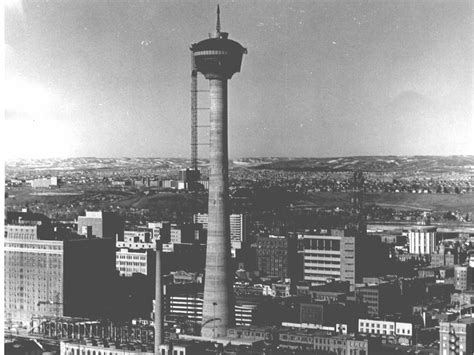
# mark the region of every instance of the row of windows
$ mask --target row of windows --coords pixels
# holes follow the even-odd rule
[[[327,258],[340,259],[340,257],[341,257],[339,253],[331,254],[314,253],[307,250],[304,253],[304,259],[307,260],[318,260],[315,258]]]
[[[337,260],[330,260],[324,259],[322,260],[305,260],[305,265],[318,264],[339,265],[340,265],[340,262]]]
[[[326,271],[340,271],[340,268],[338,267],[317,267],[305,266],[305,271],[309,270]]]
[[[29,243],[10,243],[6,242],[5,245],[6,249],[7,247],[16,248],[34,249],[47,250],[61,250],[63,249],[62,245],[47,244]]]
[[[128,266],[145,267],[146,269],[146,262],[145,264],[137,262],[121,262],[116,266],[121,267]]]
[[[375,328],[373,327],[381,328],[381,324],[379,323],[375,324],[375,323],[366,322],[365,325],[366,327],[370,327]],[[390,329],[393,329],[395,325],[391,324],[389,326]],[[382,324],[382,328],[387,328],[387,324]],[[364,323],[365,322],[361,322],[360,325],[360,326],[364,327]]]
[[[146,261],[147,258],[146,255],[135,256],[133,255],[127,255],[117,254],[116,257],[118,259],[135,260],[142,260]]]

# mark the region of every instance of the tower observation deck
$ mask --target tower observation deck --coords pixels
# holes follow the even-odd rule
[[[209,217],[206,259],[203,313],[203,320],[201,332],[203,337],[221,337],[226,335],[228,328],[234,324],[233,275],[231,267],[231,250],[229,220],[228,174],[227,82],[235,73],[240,71],[243,55],[247,50],[237,42],[228,39],[228,33],[220,32],[220,13],[218,5],[216,32],[209,38],[192,45],[191,48],[196,70],[204,75],[209,81],[210,110],[209,189],[208,212]]]

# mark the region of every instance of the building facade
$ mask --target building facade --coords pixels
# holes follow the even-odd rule
[[[414,328],[412,323],[404,322],[400,322],[384,320],[364,319],[358,319],[358,333],[378,335],[390,339],[404,345],[409,345],[412,343],[412,339],[414,335]]]
[[[474,353],[474,317],[465,317],[467,318],[462,318],[455,321],[447,322],[440,322],[440,355],[465,355]]]
[[[437,228],[432,226],[413,226],[408,231],[409,253],[417,255],[429,255],[435,252],[436,244],[436,232]]]
[[[233,246],[239,245],[247,240],[248,226],[248,216],[245,214],[230,214],[229,218],[230,234],[231,242]],[[208,229],[208,214],[203,214],[199,213],[193,215],[193,222],[202,224],[204,229]],[[239,246],[236,250],[242,248]]]
[[[298,330],[280,331],[279,338],[280,346],[295,349],[300,348],[308,350],[313,350],[326,351],[329,353],[344,354],[361,355],[376,354],[378,349],[380,348],[380,342],[373,338],[361,337],[346,335],[335,335],[332,333],[325,331],[317,331],[311,332]]]
[[[116,251],[116,268],[119,272],[120,276],[124,276],[129,277],[136,273],[146,275],[150,275],[154,267],[155,254],[155,250],[131,250],[123,248]]]
[[[464,291],[467,290],[474,290],[474,269],[468,265],[463,266],[455,266],[454,271],[454,280],[455,284],[454,285],[456,290]]]
[[[398,284],[392,283],[380,283],[382,284],[360,287],[356,289],[356,296],[359,302],[367,306],[367,315],[374,317],[380,317],[397,312],[400,305],[401,296]]]
[[[321,285],[332,279],[337,280],[341,280],[341,235],[333,235],[328,231],[324,230],[317,234],[304,234],[304,280],[311,282],[312,285]]]
[[[292,268],[297,266],[291,263],[295,263],[297,250],[296,249],[296,240],[290,238],[285,236],[277,236],[271,235],[269,236],[258,236],[256,242],[257,269],[265,276],[275,276],[281,279],[292,277],[293,272]]]
[[[149,347],[137,346],[125,344],[122,346],[117,347],[116,344],[110,344],[102,342],[98,343],[87,340],[82,341],[73,340],[69,341],[61,341],[60,346],[60,355],[131,355],[139,354],[142,355],[154,355],[154,350]],[[168,354],[168,352],[163,352],[163,354]]]
[[[79,317],[96,316],[105,316],[109,310],[108,305],[111,288],[110,283],[115,273],[115,267],[110,268],[110,264],[113,260],[115,246],[112,240],[92,240],[84,239],[64,240],[26,240],[6,237],[4,241],[5,271],[4,293],[5,317],[8,323],[13,325],[20,324],[28,327],[34,317],[43,316],[75,316]]]

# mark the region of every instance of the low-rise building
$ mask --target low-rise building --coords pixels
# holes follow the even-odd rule
[[[68,341],[61,341],[60,346],[60,355],[92,354],[99,355],[132,355],[136,354],[145,355],[154,355],[154,351],[151,347],[141,346],[134,344],[123,344],[118,346],[114,343],[109,343],[101,341],[97,342],[88,339],[79,341],[75,339]]]
[[[378,335],[385,338],[388,342],[392,342],[396,341],[402,345],[411,345],[414,332],[414,328],[412,323],[406,322],[399,322],[386,320],[368,319],[359,319],[358,324],[358,333]]]
[[[120,276],[124,276],[129,277],[136,273],[146,275],[150,275],[156,264],[156,255],[154,250],[131,250],[123,248],[116,251],[116,268],[119,272]]]
[[[334,352],[338,354],[366,355],[371,354],[376,354],[379,349],[381,343],[379,339],[360,336],[355,336],[340,334],[336,334],[332,332],[324,331],[318,331],[284,330],[279,333],[278,338],[281,347],[296,349],[317,350],[321,351]]]

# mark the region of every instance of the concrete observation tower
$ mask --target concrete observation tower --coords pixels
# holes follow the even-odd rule
[[[240,71],[243,54],[247,52],[243,46],[236,42],[228,39],[228,33],[220,32],[220,13],[218,5],[216,32],[209,38],[192,45],[191,49],[197,71],[201,73],[209,80],[210,110],[210,146],[209,153],[210,159],[208,215],[208,230],[206,260],[204,293],[203,316],[201,336],[214,338],[225,336],[228,328],[234,324],[234,313],[233,280],[231,266],[231,249],[229,224],[228,173],[227,81],[236,73]]]

